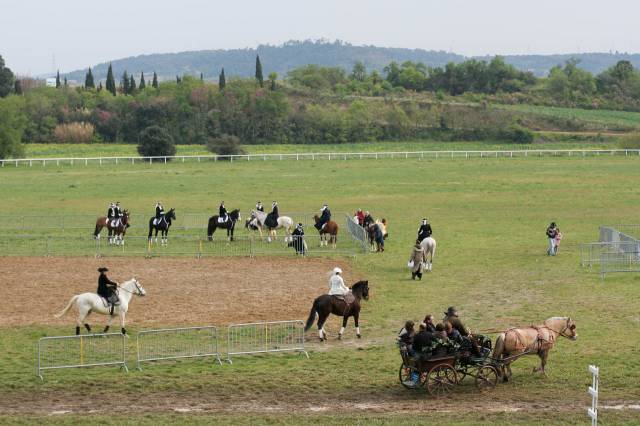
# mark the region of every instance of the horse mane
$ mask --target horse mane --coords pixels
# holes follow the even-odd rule
[[[352,285],[352,292],[353,290],[357,290],[360,288],[364,286],[368,286],[368,280],[361,280]]]

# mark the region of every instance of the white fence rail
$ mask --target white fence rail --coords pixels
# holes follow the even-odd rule
[[[99,366],[119,366],[126,371],[128,371],[126,363],[126,345],[125,336],[119,333],[110,333],[106,334],[99,334],[68,336],[44,337],[39,339],[37,347],[36,375],[42,379],[43,370]]]
[[[303,353],[307,358],[309,357],[304,345],[305,341],[304,334],[304,322],[300,320],[295,321],[258,322],[254,323],[234,324],[228,326],[227,347],[227,361],[232,364],[232,356],[239,355],[292,351]]]
[[[304,153],[262,154],[227,155],[195,155],[143,157],[137,156],[79,157],[49,158],[0,159],[0,167],[12,166],[16,167],[23,166],[31,167],[35,166],[88,165],[126,165],[177,162],[214,162],[221,161],[238,162],[257,161],[348,160],[381,159],[429,159],[452,158],[497,158],[554,157],[616,156],[640,156],[640,149],[587,149],[545,150],[523,149],[521,150],[468,150],[464,151],[454,150],[424,151],[363,152]]]
[[[589,371],[592,375],[592,386],[588,387],[588,392],[592,398],[592,407],[587,409],[587,413],[591,420],[591,426],[597,426],[598,420],[598,412],[597,407],[598,403],[599,373],[599,368],[594,365],[589,365]]]
[[[145,362],[176,359],[213,357],[221,365],[220,354],[218,348],[218,334],[217,327],[213,326],[202,326],[200,327],[190,327],[163,329],[144,330],[137,333],[136,344],[137,359],[136,365],[139,370],[142,370],[141,363]]]

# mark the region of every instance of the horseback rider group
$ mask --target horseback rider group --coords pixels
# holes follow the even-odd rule
[[[120,221],[124,214],[119,201],[115,203],[113,202],[110,203],[107,214],[107,225],[111,226],[112,228],[116,227],[120,225]]]
[[[318,231],[322,230],[327,223],[331,220],[331,212],[328,207],[327,203],[325,203],[321,209],[321,215],[319,219],[315,225],[314,225]]]
[[[120,304],[118,295],[117,291],[118,283],[112,281],[105,275],[109,270],[105,267],[100,267],[98,270],[99,273],[97,294],[103,298],[106,302],[107,306],[110,306],[110,314],[113,315],[114,308]]]

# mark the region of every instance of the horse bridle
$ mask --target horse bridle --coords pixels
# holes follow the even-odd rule
[[[119,285],[118,284],[118,289],[122,290],[131,294],[136,294],[134,295],[142,296],[143,295],[142,290],[138,284],[138,282],[135,278],[134,280],[134,284],[136,288],[136,292],[130,291]]]
[[[546,328],[554,332],[563,337],[570,339],[572,337],[567,335],[563,333],[568,329],[571,329],[571,318],[567,318],[565,327],[560,331],[557,331],[550,327],[546,324],[546,320],[544,323],[545,328]]]

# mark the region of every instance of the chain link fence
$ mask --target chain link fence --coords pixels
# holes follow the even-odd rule
[[[599,229],[599,242],[583,244],[580,245],[581,263],[582,267],[587,267],[591,270],[597,270],[604,280],[607,273],[622,272],[640,272],[640,240],[632,235],[640,235],[640,225],[616,225],[614,226],[601,226]]]

